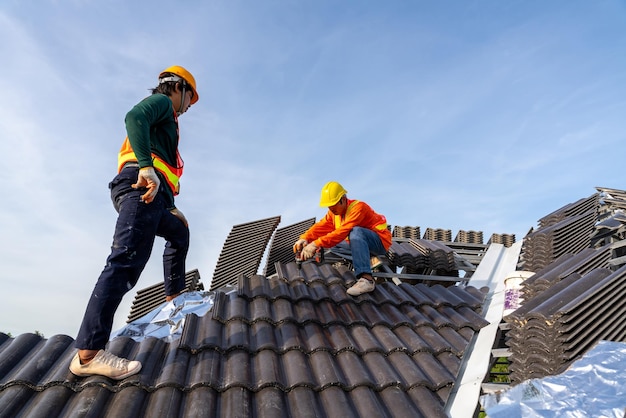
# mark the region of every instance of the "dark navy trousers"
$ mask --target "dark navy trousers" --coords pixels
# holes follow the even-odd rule
[[[140,200],[146,189],[134,189],[130,186],[137,181],[138,167],[127,167],[120,172],[109,185],[112,201],[118,215],[110,254],[93,290],[75,344],[78,349],[96,350],[105,348],[111,333],[115,313],[124,295],[135,286],[150,256],[156,236],[163,237],[166,241],[163,257],[165,295],[172,295],[182,291],[185,285],[185,262],[189,245],[189,231],[182,221],[170,213],[166,206],[163,193],[159,192],[154,200],[148,205]],[[161,187],[168,187],[162,182]]]

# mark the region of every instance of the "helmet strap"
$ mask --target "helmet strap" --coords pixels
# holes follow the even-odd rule
[[[179,115],[182,114],[183,110],[185,97],[186,91],[186,83],[183,82],[179,84],[183,85],[182,86],[180,100],[180,106],[178,112]]]

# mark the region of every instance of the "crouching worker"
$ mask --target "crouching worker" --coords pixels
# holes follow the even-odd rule
[[[385,217],[377,213],[367,204],[361,201],[348,199],[346,190],[337,182],[331,181],[324,185],[321,192],[320,206],[329,208],[327,215],[308,229],[293,246],[294,253],[301,251],[302,260],[312,258],[319,247],[330,249],[333,253],[351,258],[358,282],[346,291],[350,296],[357,296],[374,290],[375,282],[372,276],[371,256],[385,255],[391,244],[392,240],[391,233],[388,229]]]

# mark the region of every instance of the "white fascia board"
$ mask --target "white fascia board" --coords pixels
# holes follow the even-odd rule
[[[504,308],[504,293],[505,287],[504,280],[507,276],[515,271],[521,250],[522,242],[518,242],[507,248],[500,244],[491,244],[467,285],[479,288],[488,287],[488,292],[483,307],[483,315],[490,324],[481,329],[464,355],[463,361],[457,382],[454,386],[446,406],[449,416],[453,418],[472,418],[479,401],[481,386],[486,375],[490,363],[491,353],[502,317]]]

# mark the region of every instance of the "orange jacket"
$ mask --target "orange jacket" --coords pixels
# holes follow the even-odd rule
[[[388,229],[385,217],[373,211],[372,207],[361,201],[348,199],[348,206],[344,216],[336,216],[329,210],[324,217],[305,232],[300,238],[305,239],[310,242],[314,242],[318,247],[329,248],[333,247],[345,239],[348,240],[350,231],[355,227],[361,227],[369,229],[378,234],[385,249],[388,250],[391,245],[392,239],[391,233]]]

